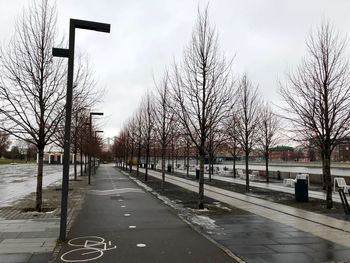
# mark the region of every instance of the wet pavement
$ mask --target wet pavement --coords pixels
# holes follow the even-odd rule
[[[142,189],[125,175],[110,166],[101,166],[92,182],[92,188],[86,197],[84,205],[68,234],[68,239],[55,262],[78,262],[76,260],[92,260],[98,262],[235,262],[240,260],[253,263],[308,262],[350,262],[350,222],[339,220],[251,197],[246,197],[224,190],[216,191],[214,187],[207,187],[205,193],[211,193],[211,198],[219,197],[219,192],[225,195],[225,200],[233,206],[246,211],[239,214],[224,214],[209,217],[216,226],[205,233],[220,245],[220,248],[198,233],[177,217],[175,211],[149,193],[150,189]],[[59,219],[17,220],[0,220],[0,263],[19,262],[48,262],[55,246],[59,228]],[[198,190],[198,186],[190,186],[195,183],[181,179],[178,183],[183,187],[189,187]],[[166,176],[167,181],[175,177]],[[230,251],[225,253],[222,247]]]
[[[229,249],[235,254],[248,262],[340,262],[350,262],[350,222],[345,220],[341,220],[276,203],[205,185],[205,195],[209,197],[243,210],[248,214],[244,215],[222,215],[217,217],[213,217],[218,228],[213,231],[208,232],[212,238]],[[167,175],[166,181],[192,191],[198,191],[198,182],[191,181],[181,178]],[[149,171],[149,175],[160,179],[160,173],[153,171]]]
[[[194,230],[177,216],[172,209],[150,194],[142,189],[124,175],[110,166],[101,166],[98,171],[92,183],[92,189],[87,196],[83,207],[72,227],[65,244],[55,262],[77,262],[77,260],[92,260],[96,262],[212,262],[235,262],[231,257],[206,238]]]
[[[245,215],[226,215],[212,218],[220,228],[210,235],[215,240],[229,249],[245,261],[251,263],[276,263],[299,262],[297,263],[316,262],[345,261],[350,259],[350,248],[332,242],[321,238],[314,235],[260,216],[251,214]]]

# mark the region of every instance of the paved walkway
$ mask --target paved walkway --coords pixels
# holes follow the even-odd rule
[[[52,257],[52,253],[56,246],[59,233],[59,217],[56,215],[60,213],[58,208],[51,212],[45,213],[28,212],[24,214],[19,208],[22,206],[14,205],[13,209],[9,209],[9,207],[4,207],[0,208],[0,239],[0,263],[47,263]],[[69,227],[74,218],[75,212],[79,207],[82,194],[80,191],[85,191],[86,185],[86,179],[74,185],[74,191],[70,191],[70,198],[71,206],[68,210],[68,227]],[[31,202],[29,200],[25,207],[30,207]],[[72,187],[73,183],[69,186]]]
[[[224,224],[224,228],[228,229],[229,236],[218,233],[214,234],[217,239],[221,240],[225,245],[229,244],[232,251],[250,262],[321,262],[335,260],[350,260],[350,222],[314,213],[288,206],[279,204],[249,196],[206,185],[205,186],[205,195],[219,201],[252,213],[256,215],[248,215],[230,218],[229,223]],[[166,181],[194,192],[198,192],[198,182],[167,175]],[[160,179],[162,175],[158,172],[149,170],[149,175]],[[240,238],[237,232],[242,233],[244,238]],[[225,220],[219,217],[218,221]],[[265,238],[260,238],[262,234]]]
[[[250,180],[250,186],[256,187],[259,188],[268,189],[273,191],[277,191],[294,194],[295,189],[294,188],[294,187],[285,186],[281,183],[276,183],[270,182],[270,183],[255,181]],[[244,180],[237,178],[233,178],[232,175],[229,176],[217,174],[213,174],[212,179],[228,182],[238,184],[245,185],[245,180]],[[312,190],[309,189],[309,197],[324,200],[326,199],[326,193],[322,191],[318,191]],[[332,195],[333,201],[340,203],[341,203],[341,200],[338,193],[333,192]],[[186,171],[181,169],[176,169],[175,171],[182,174],[186,174]],[[194,176],[196,172],[190,171],[189,173]],[[205,178],[209,178],[209,174],[205,174]]]
[[[235,262],[232,258],[210,241],[195,231],[174,214],[173,210],[152,195],[144,191],[135,183],[111,166],[102,165],[99,169],[92,183],[92,189],[87,196],[83,208],[74,223],[68,236],[69,241],[64,245],[56,262],[79,262],[74,260],[94,260],[94,262],[188,262]]]
[[[56,245],[56,242],[59,230],[59,219],[31,220],[8,220],[0,219],[0,263],[9,263],[28,262],[33,263],[48,262]]]

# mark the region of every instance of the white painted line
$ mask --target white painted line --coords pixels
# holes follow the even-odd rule
[[[123,208],[127,207],[124,205],[119,206],[122,208]]]
[[[128,227],[131,229],[135,229],[137,227],[132,225]]]
[[[138,188],[118,188],[120,189],[114,188],[116,189],[106,190],[91,190],[90,189],[89,194],[98,195],[114,195],[124,193],[144,193],[144,191],[142,189]]]
[[[129,214],[124,214],[125,217],[129,217],[131,215]]]
[[[141,244],[137,244],[136,246],[142,248],[146,247],[146,244],[139,243]]]

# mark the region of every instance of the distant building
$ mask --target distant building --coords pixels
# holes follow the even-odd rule
[[[295,161],[295,155],[294,148],[289,146],[277,146],[270,149],[270,161]]]
[[[350,162],[350,137],[345,137],[341,139],[339,143],[335,148],[332,153],[332,161],[341,162]]]
[[[61,148],[52,146],[51,146],[47,148],[49,149],[45,149],[43,158],[43,162],[46,164],[63,164],[63,156],[64,154]],[[77,162],[80,163],[81,161],[80,155],[79,153],[76,155],[72,153],[70,155],[70,163],[74,163],[75,158],[77,158]],[[82,163],[83,162],[84,164],[85,160],[83,159],[87,159],[87,157],[83,155]],[[38,153],[36,154],[37,158],[37,163],[38,161]]]

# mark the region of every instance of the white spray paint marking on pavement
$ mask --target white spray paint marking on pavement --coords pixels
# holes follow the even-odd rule
[[[146,244],[140,243],[136,245],[137,247],[142,248],[146,247]]]
[[[68,241],[68,245],[76,248],[69,251],[61,255],[61,260],[64,262],[85,262],[95,260],[102,257],[106,251],[118,248],[112,244],[110,240],[107,245],[104,238],[96,236],[86,236],[84,237],[80,237],[72,239]]]
[[[107,195],[114,195],[124,193],[143,193],[145,192],[141,189],[137,188],[115,188],[117,189],[105,190],[91,190],[90,189],[89,194],[98,195],[102,195],[100,196]]]

